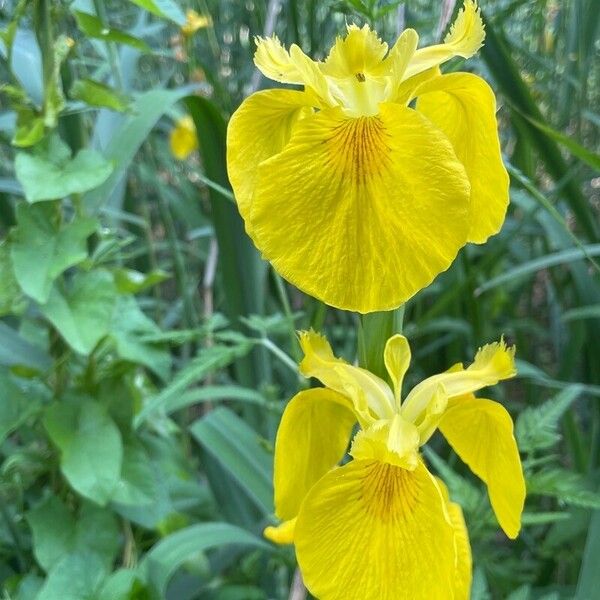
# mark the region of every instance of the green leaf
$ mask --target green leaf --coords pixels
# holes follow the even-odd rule
[[[26,305],[21,289],[15,276],[11,258],[10,247],[5,240],[0,243],[0,316],[22,312]]]
[[[51,439],[61,452],[60,462],[62,473],[76,492],[100,505],[105,505],[113,494],[120,478],[123,452],[121,437],[118,429],[103,406],[90,400],[76,399],[78,400],[57,402],[48,407],[44,420],[45,427]]]
[[[572,506],[584,508],[600,509],[600,494],[596,493],[589,489],[589,483],[578,473],[560,468],[553,468],[541,471],[528,476],[527,481],[527,491],[528,495],[542,495],[554,497],[563,503]]]
[[[598,568],[598,556],[600,556],[600,510],[596,510],[593,514],[588,531],[577,587],[577,591],[575,596],[575,600],[589,600],[596,597],[600,584],[600,571]]]
[[[272,547],[266,542],[241,528],[225,523],[202,523],[178,531],[166,537],[150,550],[140,565],[140,572],[144,573],[153,586],[159,597],[164,598],[168,582],[173,575],[186,561],[199,552],[230,545],[247,546],[271,551]]]
[[[195,439],[201,444],[203,448],[219,462],[245,490],[265,515],[271,514],[273,510],[272,463],[272,455],[268,454],[263,446],[261,437],[234,413],[227,408],[219,407],[191,425],[190,430]]]
[[[51,367],[52,362],[49,356],[38,347],[26,340],[16,331],[4,323],[0,321],[0,365],[12,367],[25,367],[39,371],[45,371]]]
[[[88,149],[80,150],[72,159],[70,149],[56,136],[51,136],[47,142],[41,145],[32,153],[18,152],[15,161],[15,175],[23,187],[26,199],[31,203],[48,200],[60,199],[73,194],[80,194],[93,189],[105,182],[113,170],[113,165],[94,150]]]
[[[562,320],[567,321],[572,321],[586,319],[600,319],[600,303],[595,305],[577,307],[566,311],[562,315]]]
[[[73,45],[73,41],[65,35],[61,35],[54,40],[49,72],[50,73],[46,73],[46,62],[44,59],[44,77],[45,81],[44,98],[44,125],[49,128],[56,128],[58,121],[58,116],[65,106],[65,99],[62,84],[61,67]]]
[[[152,464],[143,446],[133,438],[125,443],[123,450],[123,459],[121,477],[112,496],[113,501],[125,505],[149,505],[155,500],[157,493],[157,487]]]
[[[123,359],[146,366],[163,380],[167,380],[171,370],[171,355],[165,348],[153,343],[144,341],[143,336],[161,334],[161,329],[141,311],[135,299],[130,297],[120,297],[111,323],[111,337],[115,342],[118,355]]]
[[[136,570],[132,569],[119,569],[113,573],[107,578],[98,595],[94,600],[143,600],[148,596],[144,595],[137,595],[142,585],[138,577]]]
[[[129,1],[141,7],[155,15],[160,17],[169,19],[179,25],[183,25],[186,21],[185,16],[177,4],[171,0],[131,0]]]
[[[77,10],[73,12],[78,28],[89,37],[115,43],[124,44],[133,47],[142,52],[151,52],[151,48],[142,40],[120,30],[108,27],[96,16]]]
[[[582,392],[580,386],[574,385],[562,391],[552,398],[539,406],[528,408],[521,412],[517,419],[515,427],[515,436],[518,442],[519,449],[523,452],[528,452],[550,448],[560,440],[558,429],[559,421],[563,415]]]
[[[75,100],[80,100],[91,106],[108,108],[118,112],[123,112],[127,110],[131,101],[127,96],[100,82],[89,79],[80,79],[75,81],[69,92],[71,98]]]
[[[52,568],[36,600],[94,600],[97,596],[107,575],[107,570],[99,557],[93,552],[66,555]]]
[[[210,385],[206,386],[193,388],[171,398],[168,403],[164,405],[164,411],[168,414],[189,406],[199,403],[208,402],[219,402],[223,401],[232,402],[241,402],[253,404],[271,409],[277,409],[267,404],[264,396],[258,391],[240,386],[232,385]]]
[[[154,270],[146,274],[130,269],[121,268],[114,271],[115,283],[119,292],[123,294],[136,294],[146,290],[168,279],[172,276],[168,273],[160,270]]]
[[[119,531],[116,519],[111,512],[88,503],[84,504],[77,519],[56,496],[50,496],[42,503],[28,513],[26,517],[33,534],[34,555],[38,563],[45,571],[49,571],[66,554],[74,552],[94,551],[103,562],[106,568],[109,568],[119,549]]]
[[[85,260],[88,256],[86,240],[97,229],[97,221],[89,218],[78,218],[61,227],[57,207],[51,204],[45,204],[30,206],[21,202],[17,207],[16,214],[18,226],[12,231],[11,255],[15,276],[23,291],[30,297],[42,304],[46,302],[50,294],[53,282],[67,269]]]
[[[131,114],[120,124],[103,152],[107,159],[113,161],[115,168],[111,175],[102,185],[86,195],[85,199],[88,209],[95,210],[105,204],[129,167],[137,151],[161,116],[176,102],[195,89],[195,85],[173,90],[158,89],[149,91],[142,94],[137,98],[131,107]]]
[[[145,421],[151,415],[161,410],[168,410],[169,403],[177,400],[183,391],[191,385],[200,381],[209,375],[227,366],[238,358],[247,354],[252,347],[251,343],[241,340],[239,344],[230,346],[222,345],[217,345],[201,349],[199,355],[190,361],[158,395],[149,399],[136,418],[136,426]]]
[[[22,148],[30,147],[39,143],[43,138],[45,131],[44,121],[43,117],[33,110],[26,107],[20,107],[16,109],[17,117],[17,121],[14,135],[12,140],[12,144],[17,147]]]
[[[0,443],[2,443],[8,434],[14,431],[24,423],[39,410],[41,403],[40,398],[31,392],[31,390],[23,389],[18,385],[12,375],[4,370],[0,370]]]
[[[573,263],[573,261],[586,259],[591,257],[600,256],[600,244],[589,244],[579,248],[571,248],[546,255],[520,264],[513,268],[504,270],[502,274],[496,277],[491,278],[480,286],[475,291],[475,295],[480,295],[484,292],[498,287],[509,282],[513,282],[518,278],[526,275],[530,275],[554,266]]]
[[[78,273],[68,285],[66,290],[57,285],[53,287],[47,302],[41,309],[42,313],[48,318],[68,344],[78,353],[86,355],[92,352],[100,340],[109,333],[117,298],[112,276],[109,272],[102,270]]]

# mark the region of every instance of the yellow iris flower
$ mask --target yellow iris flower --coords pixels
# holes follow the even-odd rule
[[[266,528],[265,536],[278,543],[294,543],[299,564],[308,589],[320,600],[363,600],[468,599],[471,581],[471,557],[468,536],[460,506],[450,501],[444,484],[428,471],[418,451],[438,428],[463,461],[486,483],[491,503],[502,530],[512,539],[518,535],[525,495],[525,485],[511,418],[500,403],[474,397],[473,392],[515,375],[514,350],[502,341],[484,346],[467,369],[459,364],[418,384],[402,399],[402,383],[412,355],[406,338],[398,334],[388,340],[383,356],[392,386],[373,374],[335,357],[326,339],[313,332],[303,332],[300,339],[305,356],[300,365],[302,374],[319,379],[326,387],[299,392],[287,405],[277,434],[275,450],[275,510],[283,525]],[[351,441],[351,461],[339,467],[357,421],[360,428]]]
[[[178,120],[175,126],[170,133],[169,143],[171,152],[176,159],[181,160],[186,160],[190,154],[198,149],[198,142],[196,128],[193,120],[188,114]]]
[[[303,90],[275,89],[257,92],[246,99],[232,117],[228,129],[228,173],[248,233],[260,251],[284,277],[304,291],[333,306],[364,313],[395,308],[431,282],[437,274],[447,269],[462,246],[469,242],[481,243],[501,228],[508,203],[508,175],[502,163],[497,129],[495,96],[486,82],[472,73],[440,74],[439,65],[455,56],[470,57],[481,47],[486,33],[475,1],[467,0],[443,44],[417,49],[419,35],[412,29],[405,30],[391,49],[367,26],[349,25],[346,37],[338,38],[324,62],[313,61],[295,44],[287,51],[276,37],[258,38],[254,64],[268,77],[282,83],[303,85]]]

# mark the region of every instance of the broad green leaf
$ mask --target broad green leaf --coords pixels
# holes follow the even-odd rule
[[[92,552],[67,554],[51,570],[36,600],[94,600],[100,592],[107,575],[107,570],[98,556]]]
[[[86,239],[97,229],[97,221],[89,218],[77,218],[61,227],[59,213],[55,204],[43,204],[31,206],[21,202],[16,209],[17,227],[12,231],[11,248],[11,256],[16,279],[24,292],[42,305],[47,301],[54,281],[68,268],[81,262],[87,258]]]
[[[157,487],[153,471],[153,466],[144,447],[134,438],[124,443],[121,477],[112,496],[112,500],[123,505],[147,505],[153,503],[157,494]]]
[[[42,503],[28,513],[26,517],[33,534],[33,544],[34,554],[38,563],[45,571],[49,571],[63,556],[72,552],[94,551],[108,568],[116,556],[119,546],[119,529],[115,518],[111,512],[86,502],[76,518],[56,496],[50,496]]]
[[[90,149],[80,150],[72,159],[70,149],[57,136],[51,136],[50,140],[32,153],[24,152],[18,152],[15,161],[15,175],[23,187],[26,199],[31,203],[42,201],[64,198],[72,194],[80,194],[93,189],[105,182],[113,170],[113,165],[97,152]]]
[[[48,407],[44,420],[45,427],[51,439],[61,452],[60,462],[62,473],[76,492],[100,505],[105,505],[113,494],[120,478],[123,453],[121,434],[104,407],[97,403],[86,399],[73,399],[75,400],[56,402]]]
[[[0,369],[0,443],[3,442],[7,435],[18,428],[40,409],[40,397],[33,393],[29,390],[19,387],[11,374],[3,369]]]
[[[112,276],[109,272],[101,270],[78,273],[68,285],[54,285],[46,304],[40,308],[42,312],[56,328],[64,339],[76,352],[86,355],[90,353],[101,339],[109,333],[117,298]]]
[[[15,600],[37,600],[39,591],[43,587],[44,579],[30,572],[20,581],[17,589],[16,596],[13,596]]]
[[[124,44],[133,47],[142,52],[151,52],[150,47],[142,40],[120,30],[108,27],[96,16],[77,10],[73,12],[78,28],[89,37],[115,43]]]
[[[227,408],[219,407],[191,425],[190,430],[195,439],[201,444],[205,451],[212,455],[222,466],[245,490],[265,515],[273,513],[272,455],[268,454],[264,448],[260,436],[235,414]]]
[[[172,0],[130,0],[130,1],[157,16],[169,19],[181,26],[185,23],[185,16],[177,3]]]
[[[143,589],[136,570],[132,569],[119,569],[113,573],[107,578],[95,600],[144,600],[148,597],[144,594],[140,593],[140,589]]]
[[[127,110],[131,101],[127,96],[100,82],[89,79],[80,79],[75,81],[70,90],[69,94],[72,99],[82,101],[91,106],[98,107],[104,107],[119,112],[123,112]]]
[[[10,254],[10,246],[5,240],[0,243],[0,316],[22,312],[26,305],[25,300],[15,276]]]
[[[199,552],[230,545],[254,547],[268,551],[273,549],[267,542],[240,528],[226,523],[202,523],[183,529],[172,534],[163,539],[148,552],[140,566],[140,572],[144,573],[160,598],[164,598],[167,585],[172,576],[186,561]]]
[[[0,321],[0,365],[12,367],[24,367],[38,371],[46,371],[51,367],[52,362],[48,354],[22,337],[19,333],[4,323]]]
[[[111,324],[111,337],[115,342],[118,355],[123,359],[146,366],[163,380],[168,379],[171,368],[171,357],[169,351],[157,344],[143,341],[143,336],[158,334],[162,331],[153,321],[142,312],[134,298],[128,297],[120,297]]]

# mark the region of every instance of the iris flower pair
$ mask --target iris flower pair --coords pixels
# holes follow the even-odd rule
[[[470,58],[481,46],[486,33],[475,1],[467,0],[443,43],[418,49],[418,34],[412,29],[405,30],[391,49],[367,26],[348,25],[347,36],[338,38],[324,62],[313,61],[295,44],[287,51],[276,37],[257,39],[255,63],[265,76],[280,83],[298,85],[303,89],[273,89],[257,92],[245,100],[230,121],[227,140],[229,176],[246,229],[260,251],[283,276],[299,288],[333,306],[363,313],[396,308],[448,268],[466,242],[482,243],[501,228],[508,203],[508,176],[502,162],[497,131],[495,96],[486,82],[476,75],[460,72],[442,75],[439,66],[454,57]]]
[[[450,501],[444,483],[429,472],[418,450],[438,428],[459,456],[487,485],[491,504],[501,526],[510,539],[518,535],[525,494],[525,485],[511,418],[500,403],[474,397],[473,392],[515,375],[514,350],[501,341],[481,348],[470,366],[455,365],[446,372],[425,379],[402,398],[402,384],[412,356],[405,336],[397,335],[388,340],[383,356],[392,387],[375,375],[335,357],[326,339],[313,332],[301,333],[300,342],[305,355],[299,369],[305,376],[318,378],[326,387],[299,392],[287,405],[277,434],[275,450],[275,508],[282,525],[268,528],[264,535],[279,543],[293,543],[306,586],[319,600],[367,600],[468,599],[471,580],[471,556],[468,536],[460,507]],[[350,461],[340,467],[351,438]],[[360,430],[352,436],[357,423]]]

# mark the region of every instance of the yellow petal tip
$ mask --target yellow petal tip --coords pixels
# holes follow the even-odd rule
[[[296,522],[296,518],[282,522],[279,526],[267,526],[263,532],[263,536],[271,542],[281,545],[293,544],[294,540],[294,533]]]
[[[479,349],[474,360],[473,367],[477,369],[488,369],[494,372],[499,380],[514,377],[517,373],[514,359],[516,348],[515,346],[508,346],[502,337],[500,341],[486,345]]]
[[[456,54],[466,59],[471,57],[482,47],[485,37],[485,29],[483,21],[481,17],[480,10],[475,0],[465,0],[463,7],[452,25],[448,34],[444,40],[445,44],[453,45]]]

